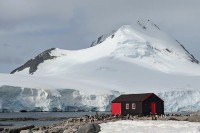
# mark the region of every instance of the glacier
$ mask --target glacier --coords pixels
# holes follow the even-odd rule
[[[17,112],[21,110],[34,111],[110,111],[110,104],[113,99],[121,94],[128,93],[154,93],[159,95],[165,102],[165,112],[195,111],[200,110],[200,68],[199,61],[179,42],[163,32],[157,25],[149,21],[139,21],[131,25],[125,25],[111,33],[102,36],[92,43],[91,47],[85,49],[72,51],[56,48],[52,48],[43,52],[11,72],[13,74],[0,74],[0,111],[6,111]]]
[[[195,112],[199,110],[200,110],[200,103],[199,98],[200,94],[200,90],[188,89],[182,90],[176,89],[178,90],[162,92],[158,93],[158,97],[159,95],[165,102],[165,111],[168,112]]]
[[[29,111],[36,111],[34,112],[43,111],[51,111],[55,112],[60,111],[111,111],[111,102],[114,98],[118,97],[121,93],[117,91],[113,91],[113,93],[109,95],[91,95],[93,94],[85,95],[81,95],[79,91],[72,89],[56,89],[52,91],[47,89],[43,89],[25,88],[10,86],[2,86],[0,89],[0,112],[19,112],[24,110]],[[165,112],[191,112],[198,111],[200,107],[200,100],[199,102],[200,90],[194,90],[188,89],[188,90],[160,92],[156,94],[165,101]]]
[[[116,97],[121,93],[114,91],[113,90],[113,94],[109,95],[81,95],[78,90],[70,89],[56,89],[52,90],[46,89],[42,89],[26,88],[10,86],[4,86],[0,87],[0,111],[3,112],[19,112],[24,110],[27,111],[106,111],[110,111],[110,106],[111,100]]]

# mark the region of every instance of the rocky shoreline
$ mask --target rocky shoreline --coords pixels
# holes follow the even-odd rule
[[[28,126],[18,127],[14,126],[8,127],[5,125],[7,127],[4,127],[0,126],[0,132],[5,133],[50,133],[48,132],[57,133],[73,133],[77,132],[81,133],[80,131],[86,130],[95,132],[99,132],[100,131],[100,127],[99,124],[110,121],[114,121],[115,120],[114,116],[108,115],[104,115],[98,116],[98,118],[95,116],[89,116],[85,115],[87,116],[72,118],[40,118],[36,119],[22,118],[7,118],[1,119],[5,121],[14,120],[18,120],[22,121],[31,120],[39,121],[46,120],[64,120],[62,123],[58,124],[54,124],[46,126],[32,126],[34,125]]]
[[[76,118],[60,118],[63,119],[64,121],[62,123],[49,125],[47,126],[36,126],[32,125],[30,126],[14,127],[16,126],[6,127],[0,126],[0,132],[3,133],[97,133],[99,132],[101,127],[100,128],[99,124],[108,122],[112,122],[120,120],[151,120],[154,118],[151,116],[146,117],[132,116],[115,116],[111,115],[87,116],[88,115],[85,116]],[[173,115],[165,116],[167,115],[159,116],[158,115],[157,120],[161,120],[165,121],[169,120],[182,121],[196,122],[200,122],[200,112],[193,113],[195,114],[185,116],[177,115]],[[61,119],[59,118],[50,118],[51,120],[54,119],[54,120]],[[22,119],[25,120],[29,120],[27,119]],[[36,120],[40,120],[42,119],[38,119]]]

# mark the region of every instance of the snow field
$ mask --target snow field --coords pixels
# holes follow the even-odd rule
[[[139,121],[123,120],[123,121],[112,122],[100,124],[101,128],[101,132],[99,133],[200,133],[200,123],[189,122],[185,121],[153,121],[149,120]]]

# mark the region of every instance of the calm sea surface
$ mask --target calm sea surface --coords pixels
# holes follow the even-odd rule
[[[0,113],[0,118],[41,118],[52,117],[56,118],[67,117],[67,118],[72,117],[80,117],[86,115],[94,115],[97,113],[95,112],[27,112],[23,113],[19,112],[21,113]],[[98,112],[98,114],[111,114],[111,112]]]
[[[80,117],[86,115],[94,115],[97,113],[95,112],[27,112],[23,113],[0,113],[0,118],[60,118],[67,117],[65,118],[74,117]],[[0,125],[2,124],[6,125],[9,124],[13,124],[15,126],[32,125],[36,125],[34,126],[41,125],[47,125],[60,123],[63,121],[61,120],[54,120],[38,121],[14,121],[8,120],[10,121],[0,121]],[[111,114],[111,112],[98,112],[98,114]]]

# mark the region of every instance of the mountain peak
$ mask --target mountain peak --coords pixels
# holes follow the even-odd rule
[[[141,27],[141,28],[145,30],[149,28],[157,28],[155,29],[160,30],[160,28],[155,24],[149,20],[141,20],[136,23]]]
[[[83,64],[87,64],[100,61],[103,59],[109,60],[106,65],[111,66],[110,61],[112,60],[129,62],[133,65],[138,65],[146,68],[164,72],[169,73],[198,74],[187,69],[190,67],[195,67],[196,71],[200,71],[199,66],[192,65],[200,63],[194,56],[187,51],[185,47],[176,40],[161,31],[159,27],[151,21],[147,20],[148,21],[138,21],[134,24],[121,26],[119,29],[112,32],[108,34],[103,35],[93,42],[90,48],[79,50],[72,51],[59,49],[50,49],[30,60],[22,66],[11,72],[14,73],[22,71],[27,74],[27,70],[23,71],[27,68],[29,69],[29,74],[35,74],[35,72],[40,75],[50,74],[65,73],[71,71],[71,69],[74,69],[74,66],[78,66]],[[186,64],[189,64],[188,68],[182,67]],[[100,68],[92,68],[97,70]],[[50,69],[49,66],[53,66]]]
[[[187,51],[185,47],[176,40],[171,37],[160,30],[159,26],[149,20],[140,20],[133,24],[129,25],[125,25],[121,26],[118,30],[115,30],[115,32],[110,32],[112,33],[103,35],[96,40],[98,41],[94,41],[91,46],[93,46],[101,44],[108,39],[113,39],[114,42],[122,43],[125,45],[128,43],[134,45],[135,45],[139,43],[141,44],[137,46],[142,46],[142,45],[143,44],[154,49],[158,51],[166,51],[170,53],[178,56],[181,58],[186,58],[192,62],[197,63],[198,65],[199,62],[194,56]]]
[[[141,21],[137,21],[137,23],[143,30],[147,30],[151,28],[152,30],[152,27],[157,29],[160,30],[160,28],[155,24],[149,20],[144,21],[146,20],[139,20]],[[118,30],[113,30],[112,32],[102,35],[99,37],[98,38],[98,39],[92,42],[90,46],[91,47],[95,46],[101,43],[109,37],[113,38],[114,37],[114,33]],[[128,25],[124,25],[120,28],[123,28],[127,26]]]

